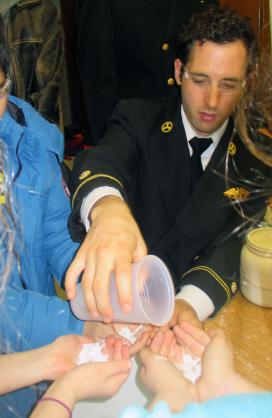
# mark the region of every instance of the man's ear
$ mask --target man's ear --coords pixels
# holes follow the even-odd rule
[[[176,83],[179,85],[181,85],[181,73],[183,65],[180,59],[178,57],[174,62],[174,71]]]

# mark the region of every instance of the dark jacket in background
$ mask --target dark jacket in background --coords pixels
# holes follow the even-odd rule
[[[166,96],[178,96],[178,89],[173,78],[173,64],[174,58],[173,41],[180,24],[193,14],[213,3],[219,3],[215,0],[77,0],[79,23],[78,59],[87,113],[94,144],[98,140],[104,129],[106,120],[110,115],[116,103],[122,98],[158,98]]]
[[[59,122],[59,105],[58,101],[59,93],[59,86],[63,65],[63,34],[62,25],[56,8],[50,0],[19,0],[15,5],[11,7],[8,17],[4,20],[0,19],[0,32],[10,50],[11,62],[11,72],[10,76],[13,82],[12,93],[16,96],[21,98],[31,103],[47,120],[57,123]]]

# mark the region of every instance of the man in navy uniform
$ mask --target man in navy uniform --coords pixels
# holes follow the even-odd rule
[[[250,77],[259,66],[260,56],[256,38],[248,19],[241,17],[228,8],[217,6],[209,9],[193,17],[187,26],[183,28],[176,41],[175,79],[181,90],[181,99],[163,99],[150,102],[138,100],[123,100],[116,106],[103,137],[95,148],[81,153],[75,163],[72,184],[72,198],[73,212],[70,218],[70,229],[75,240],[84,239],[86,227],[88,233],[66,277],[66,288],[69,299],[74,296],[77,277],[83,269],[83,286],[88,307],[94,318],[99,311],[107,323],[113,318],[108,292],[110,271],[115,271],[120,303],[124,311],[129,311],[132,305],[130,274],[131,262],[138,260],[148,252],[155,254],[163,259],[171,271],[177,292],[175,313],[170,325],[185,319],[199,326],[203,320],[217,311],[237,290],[239,278],[239,262],[242,239],[235,229],[255,217],[258,210],[265,207],[264,201],[250,186],[250,178],[256,183],[266,168],[250,154],[236,132],[237,122],[234,118],[249,88]]]

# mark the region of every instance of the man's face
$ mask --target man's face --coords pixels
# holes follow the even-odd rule
[[[194,75],[201,80],[202,76],[211,80],[208,88],[204,88],[193,82],[192,78],[186,78],[181,75],[182,64],[178,58],[175,62],[175,76],[177,83],[181,85],[182,102],[184,111],[196,134],[207,136],[216,131],[233,112],[238,101],[242,93],[242,89],[227,93],[219,88],[218,82],[225,83],[240,82],[244,80],[247,61],[247,51],[241,40],[226,44],[218,44],[208,41],[203,44],[196,43],[193,47],[188,61],[186,65],[186,70],[189,75]]]
[[[6,79],[5,75],[1,70],[0,73],[0,117],[1,119],[6,109],[7,105],[7,93],[2,96],[1,95],[1,88],[5,85]]]

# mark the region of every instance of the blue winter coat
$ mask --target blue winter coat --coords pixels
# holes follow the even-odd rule
[[[218,397],[202,403],[190,403],[184,407],[182,411],[178,413],[171,413],[168,406],[165,402],[159,402],[151,412],[144,408],[135,406],[128,407],[118,418],[272,418],[272,392],[267,392],[265,393],[239,394],[235,395]]]
[[[76,319],[72,314],[68,302],[64,301],[56,296],[54,285],[54,277],[61,283],[68,267],[79,245],[72,241],[68,232],[67,221],[70,210],[69,198],[65,192],[62,182],[60,163],[63,158],[63,138],[58,128],[45,120],[27,103],[10,95],[9,100],[17,105],[23,112],[25,118],[26,126],[17,123],[7,109],[0,123],[0,137],[7,146],[8,156],[4,173],[12,176],[13,180],[11,188],[12,196],[12,204],[20,227],[16,236],[16,250],[19,255],[15,257],[8,287],[0,306],[0,333],[2,353],[9,351],[20,351],[41,346],[50,342],[61,335],[69,333],[82,333],[83,322]],[[32,397],[28,395],[14,406],[15,409],[20,408],[19,416],[23,416]],[[0,417],[16,416],[3,410],[0,401]]]

